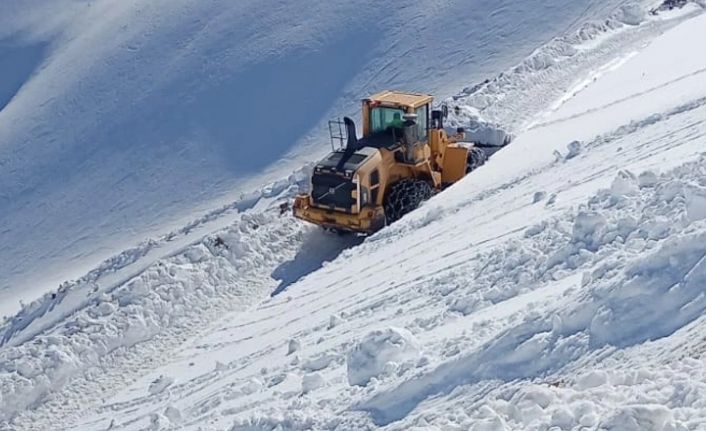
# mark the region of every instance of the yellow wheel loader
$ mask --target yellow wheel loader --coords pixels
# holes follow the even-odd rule
[[[429,95],[391,91],[384,91],[362,100],[362,138],[358,139],[354,122],[347,116],[342,123],[329,122],[332,144],[336,138],[343,144],[318,163],[313,170],[310,193],[296,196],[293,209],[295,217],[340,233],[347,232],[370,234],[399,219],[405,214],[413,210],[439,190],[461,179],[471,170],[486,161],[483,150],[463,142],[465,131],[461,128],[448,132],[442,124],[448,113],[448,109],[432,110],[433,97]],[[337,124],[339,133],[335,133]]]

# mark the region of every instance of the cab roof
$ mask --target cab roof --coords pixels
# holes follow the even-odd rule
[[[415,108],[415,109],[425,105],[433,101],[433,96],[425,94],[394,91],[382,91],[367,98],[366,100],[377,102],[383,105],[402,106]]]

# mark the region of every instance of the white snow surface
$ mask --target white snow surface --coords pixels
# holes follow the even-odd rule
[[[344,2],[259,0],[3,0],[0,4],[0,292],[0,316],[16,312],[21,306],[66,280],[80,277],[102,261],[149,236],[162,236],[216,206],[224,205],[326,153],[325,121],[332,117],[358,114],[358,99],[383,87],[430,92],[447,98],[464,85],[493,76],[515,63],[555,35],[576,29],[580,22],[612,13],[627,0],[586,0],[474,1],[450,0],[382,6],[376,1],[358,0]],[[228,224],[232,219],[210,227],[212,231]]]
[[[350,350],[347,359],[347,369],[348,381],[350,385],[366,386],[374,378],[380,378],[387,374],[393,373],[398,366],[414,366],[419,356],[419,347],[414,335],[405,329],[392,327],[384,329],[372,331]]]
[[[117,255],[84,277],[23,307],[0,326],[0,429],[141,430],[145,429],[228,430],[571,430],[706,430],[706,72],[702,43],[706,38],[706,16],[700,3],[689,3],[685,8],[652,16],[633,5],[598,22],[574,22],[577,29],[535,50],[524,62],[479,86],[469,87],[448,100],[459,105],[454,122],[480,118],[508,125],[517,138],[482,167],[398,222],[369,238],[339,238],[295,221],[278,207],[306,184],[307,168],[167,234]],[[228,226],[203,234],[217,222]]]

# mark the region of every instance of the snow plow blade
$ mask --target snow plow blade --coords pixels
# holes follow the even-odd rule
[[[468,125],[463,127],[465,134],[463,142],[471,143],[478,148],[482,148],[488,157],[511,143],[514,138],[513,135],[499,125],[478,120],[474,120]]]
[[[357,214],[353,214],[338,210],[325,209],[316,207],[311,204],[311,199],[309,195],[298,195],[295,199],[293,207],[293,215],[297,218],[323,227],[330,230],[367,234],[371,234],[385,226],[385,217],[383,207],[371,208],[367,208]]]

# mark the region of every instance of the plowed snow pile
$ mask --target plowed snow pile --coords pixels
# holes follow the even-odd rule
[[[341,239],[295,221],[278,205],[306,184],[306,170],[159,239],[123,253],[89,275],[27,306],[0,328],[0,429],[146,430],[450,430],[706,430],[706,70],[702,41],[706,39],[706,14],[697,2],[653,16],[633,7],[551,41],[518,66],[485,83],[468,88],[449,100],[458,105],[454,119],[459,125],[478,118],[506,123],[516,135],[514,143],[496,154],[490,162],[398,222],[367,239]],[[226,214],[236,222],[193,241],[190,232]],[[179,250],[153,256],[165,243],[187,241]]]

